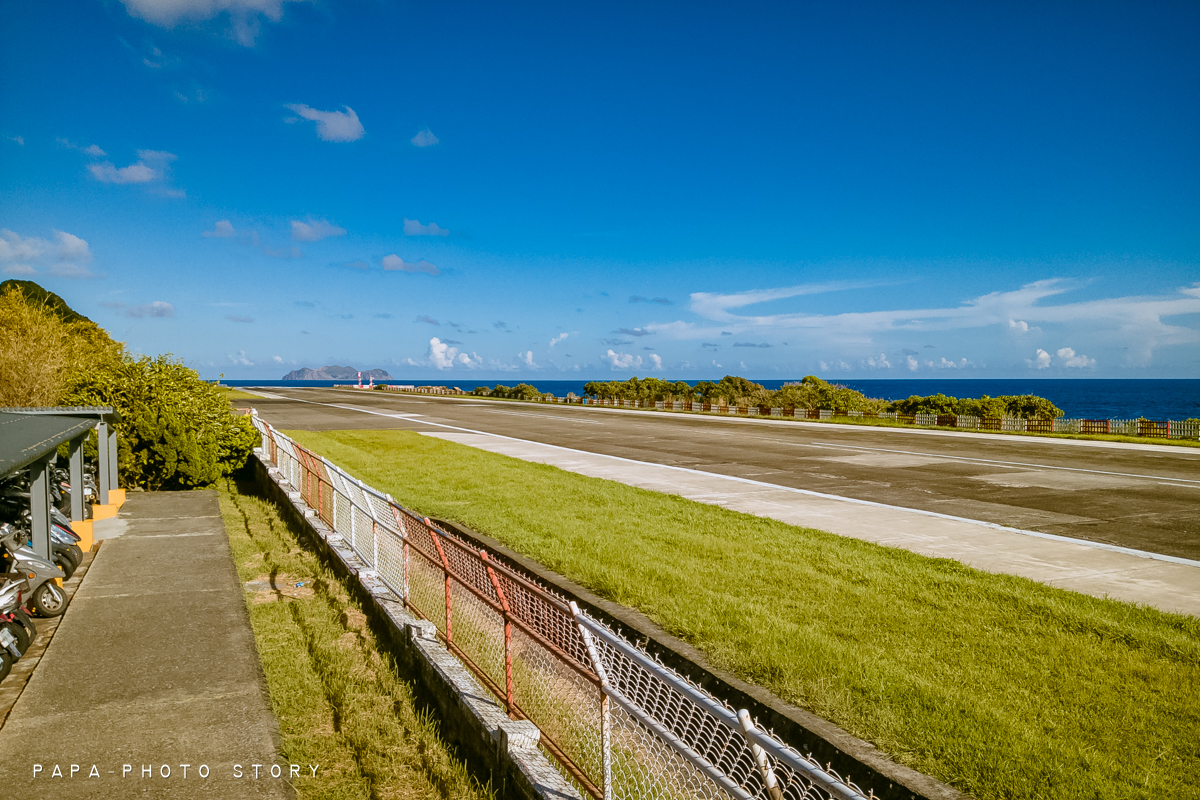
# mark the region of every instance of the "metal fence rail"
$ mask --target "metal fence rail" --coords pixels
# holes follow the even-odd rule
[[[497,560],[495,555],[443,530],[274,429],[251,412],[266,454],[324,523],[340,535],[412,612],[434,623],[443,642],[474,673],[514,719],[529,719],[542,731],[541,744],[561,770],[584,793],[600,800],[632,798],[736,798],[857,800],[873,796],[760,729],[746,712],[733,710],[528,575]]]

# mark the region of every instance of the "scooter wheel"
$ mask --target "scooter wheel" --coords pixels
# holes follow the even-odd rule
[[[64,579],[70,579],[78,565],[69,554],[63,553],[55,553],[53,559],[54,564],[60,568],[64,574]]]
[[[22,655],[27,653],[31,644],[31,639],[28,631],[23,625],[18,622],[7,622],[0,625],[0,629],[6,628],[11,631],[16,641],[16,646]]]
[[[52,581],[47,581],[39,586],[32,594],[29,605],[34,614],[41,617],[53,617],[61,615],[65,611],[66,603],[66,593]]]
[[[6,651],[0,651],[0,681],[2,681],[10,672],[14,663],[11,654]]]

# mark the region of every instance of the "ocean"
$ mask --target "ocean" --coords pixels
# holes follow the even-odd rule
[[[870,396],[893,400],[916,395],[944,394],[957,397],[970,397],[1033,394],[1047,398],[1064,411],[1069,418],[1105,419],[1125,419],[1143,417],[1158,420],[1200,418],[1200,380],[1194,379],[976,379],[852,380],[836,381]],[[583,394],[584,380],[542,380],[534,378],[485,381],[449,376],[442,380],[394,380],[388,382],[421,385],[457,385],[467,391],[481,385],[528,383],[542,391],[564,396],[568,393]],[[228,386],[298,387],[326,387],[350,381],[225,380]],[[767,389],[777,389],[789,380],[759,380]],[[697,380],[686,380],[694,385]]]

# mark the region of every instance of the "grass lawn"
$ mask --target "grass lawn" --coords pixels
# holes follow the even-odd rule
[[[703,649],[714,663],[842,726],[905,763],[981,798],[1059,798],[1200,797],[1200,620],[1054,589],[1023,578],[986,574],[950,560],[935,559],[530,463],[403,431],[291,432],[292,437],[414,509],[457,521],[492,536],[611,600],[640,609],[668,631]]]
[[[292,763],[321,764],[317,776],[304,775],[294,785],[301,800],[376,800],[380,798],[444,798],[448,800],[484,800],[493,797],[470,776],[461,762],[455,760],[439,738],[437,721],[416,708],[411,688],[398,674],[392,659],[380,653],[360,607],[314,553],[302,547],[272,504],[254,495],[254,490],[229,481],[220,487],[221,510],[241,581],[258,583],[245,593],[257,646],[283,739],[283,757]]]

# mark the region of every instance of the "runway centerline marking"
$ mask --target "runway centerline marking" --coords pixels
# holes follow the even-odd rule
[[[1200,480],[1182,479],[1172,478],[1168,476],[1157,476],[1106,471],[1020,462],[1013,462],[910,451],[857,446],[819,442],[808,443],[799,446],[820,446],[874,452],[911,455],[961,461],[1005,466],[1030,467],[1039,469],[1068,471],[1161,481],[1171,481],[1200,486]],[[800,443],[788,443],[794,445]]]
[[[909,513],[984,527],[1007,533],[1015,533],[1042,539],[1120,553],[1192,567],[1200,567],[1199,561],[1082,539],[1017,528],[1001,524],[941,513],[795,488],[751,479],[677,466],[644,461],[560,446],[447,424],[414,419],[410,422],[473,434],[486,436],[568,452],[644,466],[649,466],[741,483],[785,492],[869,507]],[[293,401],[393,418],[394,414],[342,405],[292,398]]]

